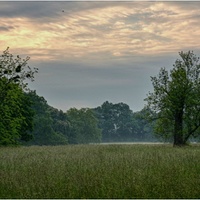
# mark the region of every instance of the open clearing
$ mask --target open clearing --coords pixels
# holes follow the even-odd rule
[[[169,144],[141,144],[133,145],[111,144],[109,145],[80,145],[58,146],[41,146],[0,148],[0,198],[172,198],[200,198],[200,192],[199,187],[200,183],[200,145],[194,145],[182,148],[174,148]]]

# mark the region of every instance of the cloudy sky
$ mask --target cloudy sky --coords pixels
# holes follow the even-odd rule
[[[39,71],[35,78],[35,82],[30,84],[31,89],[36,90],[39,96],[44,96],[50,105],[64,111],[72,107],[80,108],[83,107],[95,107],[100,105],[107,100],[114,103],[123,102],[128,104],[133,111],[138,111],[142,109],[145,103],[143,100],[152,88],[150,77],[158,74],[160,68],[165,67],[171,69],[175,60],[179,57],[178,52],[183,51],[193,50],[195,54],[200,55],[200,2],[144,2],[140,1],[126,2],[93,2],[89,1],[75,2],[0,2],[0,40],[1,52],[10,46],[10,53],[23,57],[30,56],[29,66],[38,67]]]

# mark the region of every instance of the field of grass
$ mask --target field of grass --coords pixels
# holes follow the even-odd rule
[[[18,147],[0,148],[0,198],[166,198],[200,198],[200,145],[195,145],[183,148],[174,148],[170,145],[76,145],[70,146]]]

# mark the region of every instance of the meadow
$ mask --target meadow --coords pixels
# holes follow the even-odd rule
[[[161,144],[153,145],[148,144],[144,145],[137,144],[133,145],[128,145],[115,144],[111,145],[80,145],[56,146],[6,147],[0,147],[0,198],[80,198],[161,198],[200,198],[200,145],[193,145],[182,148],[174,148],[170,145],[165,145]]]

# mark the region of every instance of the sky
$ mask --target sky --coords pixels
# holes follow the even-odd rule
[[[158,74],[161,67],[171,70],[175,61],[179,56],[178,52],[183,51],[193,50],[196,55],[200,55],[200,2],[194,2],[188,1],[180,2],[134,1],[130,2],[106,1],[70,1],[58,2],[54,1],[46,2],[13,2],[0,1],[0,51],[2,52],[9,46],[11,54],[18,55],[23,58],[30,55],[29,66],[39,68],[39,72],[35,77],[35,81],[28,86],[33,90],[36,90],[37,94],[44,97],[51,106],[65,111],[73,107],[78,108],[93,108],[101,105],[106,101],[114,103],[122,102],[128,104],[134,112],[139,111],[143,108],[146,103],[144,100],[149,92],[153,90],[150,77]]]

